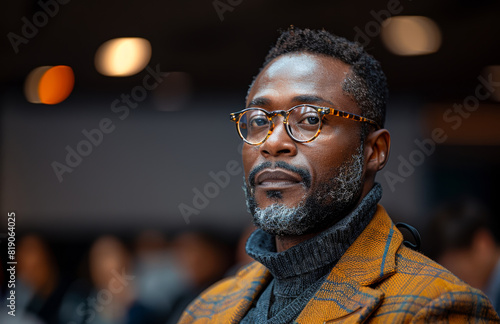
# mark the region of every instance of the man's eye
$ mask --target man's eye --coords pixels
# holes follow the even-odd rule
[[[268,122],[267,118],[255,118],[251,120],[251,126],[254,127],[259,127],[264,126],[268,124]]]
[[[310,116],[302,119],[301,123],[304,124],[309,124],[313,125],[318,124],[320,120],[319,119],[317,116]]]

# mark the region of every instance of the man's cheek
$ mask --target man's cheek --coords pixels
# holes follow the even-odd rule
[[[248,159],[244,157],[242,163],[243,161],[243,165],[244,175],[245,178],[248,182],[248,177],[253,166],[253,163]]]

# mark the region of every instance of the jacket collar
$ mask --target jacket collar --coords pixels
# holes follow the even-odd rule
[[[382,301],[384,296],[383,292],[369,287],[391,275],[395,272],[395,263],[396,253],[403,241],[402,235],[397,229],[382,206],[378,205],[377,210],[372,220],[360,235],[344,254],[330,273],[323,284],[303,310],[297,319],[296,323],[333,323],[337,321],[362,322],[375,311]],[[242,293],[235,307],[231,307],[231,323],[238,323],[244,316],[269,282],[271,278],[269,271],[259,263],[255,262],[238,274],[238,287]]]
[[[382,206],[378,205],[377,210],[372,220],[363,232],[347,251],[330,273],[316,294],[306,306],[297,319],[296,323],[333,323],[340,320],[348,322],[352,321],[358,323],[362,322],[374,312],[383,300],[384,294],[378,290],[369,287],[395,273],[396,263],[396,253],[403,241],[402,235],[397,229]]]

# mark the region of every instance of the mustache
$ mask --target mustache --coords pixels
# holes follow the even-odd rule
[[[280,168],[298,174],[301,178],[306,188],[310,188],[311,184],[311,176],[309,171],[305,169],[296,167],[286,162],[282,161],[278,161],[274,163],[274,168]],[[255,178],[258,173],[264,169],[269,168],[273,168],[273,163],[269,162],[263,162],[252,169],[249,173],[248,179],[250,187],[255,187]]]

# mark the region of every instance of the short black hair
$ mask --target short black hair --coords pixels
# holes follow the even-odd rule
[[[369,55],[359,43],[349,41],[342,37],[336,36],[324,30],[320,30],[302,29],[291,26],[287,31],[282,32],[276,43],[271,49],[266,57],[263,65],[260,70],[261,71],[273,60],[282,55],[294,53],[309,53],[329,56],[337,59],[351,66],[351,73],[346,77],[342,86],[343,90],[351,96],[361,109],[363,116],[373,120],[383,127],[385,122],[386,106],[388,95],[387,80],[379,62]],[[250,86],[251,90],[256,77]]]

